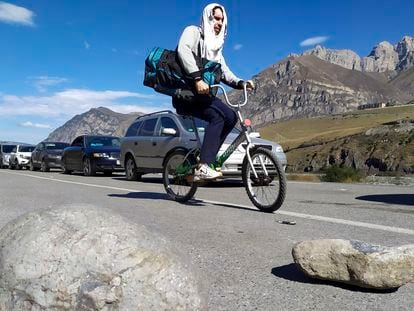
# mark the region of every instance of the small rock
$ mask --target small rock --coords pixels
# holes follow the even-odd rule
[[[315,278],[346,283],[366,288],[385,289],[390,289],[397,288],[409,282],[414,282],[414,244],[407,245],[396,247],[385,247],[353,240],[327,239],[298,242],[292,249],[292,255],[295,262],[306,275],[310,277]]]

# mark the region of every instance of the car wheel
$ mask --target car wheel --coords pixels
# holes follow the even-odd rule
[[[95,170],[91,161],[89,158],[84,158],[83,163],[83,172],[85,176],[94,176],[96,174],[96,170]]]
[[[11,164],[13,163],[9,161],[9,169],[13,170],[14,168],[13,164]]]
[[[19,164],[17,160],[15,163],[15,167],[17,170],[21,170],[22,168]]]
[[[49,172],[50,170],[48,166],[46,161],[43,159],[42,158],[41,166],[40,168],[42,172]]]
[[[29,166],[29,170],[31,171],[35,171],[35,168],[32,161],[30,159]]]
[[[72,171],[67,169],[67,167],[65,163],[65,159],[63,157],[62,159],[61,165],[62,171],[62,173],[65,174],[71,174]]]
[[[132,181],[136,181],[141,179],[142,174],[139,174],[137,170],[137,167],[135,161],[132,157],[133,156],[128,156],[126,161],[125,168],[125,172],[127,180]]]

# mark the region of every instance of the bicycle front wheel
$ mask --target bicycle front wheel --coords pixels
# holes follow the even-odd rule
[[[261,211],[270,213],[275,211],[281,207],[284,201],[286,193],[286,180],[284,171],[280,163],[274,154],[269,150],[262,148],[257,148],[250,152],[251,157],[254,169],[252,167],[246,155],[243,162],[242,173],[243,182],[248,196],[252,203]]]
[[[166,158],[163,168],[163,181],[164,187],[169,198],[179,202],[185,202],[191,199],[194,195],[197,189],[197,185],[194,181],[194,169],[196,161],[192,155],[188,155],[184,150],[176,150]]]

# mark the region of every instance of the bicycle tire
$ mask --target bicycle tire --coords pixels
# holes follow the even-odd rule
[[[251,151],[250,152],[253,164],[255,167],[258,178],[256,178],[246,155],[243,162],[242,169],[242,177],[246,192],[252,203],[261,211],[271,213],[275,211],[281,207],[284,201],[286,195],[287,187],[286,179],[284,171],[280,163],[274,154],[269,150],[262,148],[258,148]],[[258,163],[257,168],[255,164],[258,161],[259,157],[266,162],[265,166],[267,173],[261,168]]]
[[[163,175],[162,173],[163,183],[164,187],[169,198],[182,203],[192,199],[197,189],[197,183],[195,183],[193,179],[194,175],[194,169],[196,162],[192,155],[188,155],[186,151],[182,150],[176,150],[169,155],[166,159],[163,166]],[[187,173],[177,173],[177,168],[179,168],[179,165],[187,165],[189,169]]]

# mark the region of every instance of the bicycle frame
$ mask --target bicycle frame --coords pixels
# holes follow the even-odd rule
[[[240,112],[240,107],[244,106],[247,102],[247,93],[246,84],[244,87],[244,101],[242,104],[238,103],[237,105],[231,105],[228,99],[225,89],[220,85],[213,85],[210,87],[217,87],[222,89],[227,104],[236,109],[236,111],[242,130],[240,133],[224,152],[219,156],[216,159],[214,163],[210,165],[213,169],[220,169],[224,163],[231,155],[237,148],[242,142],[247,141],[246,151],[246,155],[252,169],[255,177],[258,177],[250,155],[250,151],[254,146],[249,135],[249,128],[245,125],[244,120]],[[193,125],[198,144],[198,147],[190,150],[187,155],[194,154],[195,156],[197,152],[199,152],[201,144],[200,139],[196,125],[193,118]],[[186,165],[181,165],[177,168],[177,172],[181,175],[188,175],[190,168]],[[260,157],[260,165],[267,175],[267,170],[264,163]]]

